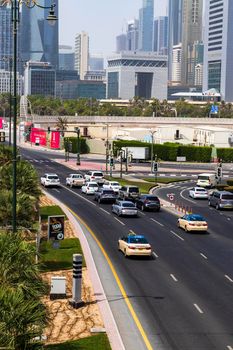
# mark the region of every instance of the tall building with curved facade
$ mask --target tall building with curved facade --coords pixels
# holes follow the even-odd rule
[[[139,11],[139,45],[138,49],[141,51],[153,51],[153,31],[154,11],[154,0],[143,0],[143,6]]]

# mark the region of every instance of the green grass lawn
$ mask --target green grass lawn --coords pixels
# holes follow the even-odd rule
[[[57,205],[54,205],[50,206],[45,206],[40,208],[39,211],[41,218],[42,221],[46,221],[48,220],[48,216],[60,215],[64,215],[66,220],[66,216],[62,209],[58,206]]]
[[[190,178],[179,178],[175,177],[177,178],[163,177],[158,177],[157,180],[158,183],[163,183],[168,184],[166,183],[180,182],[186,180],[190,180]],[[151,176],[150,178],[146,177],[148,178],[143,178],[144,181],[152,182],[155,183],[155,178]]]
[[[51,241],[45,241],[41,242],[40,249],[40,255],[41,271],[45,272],[69,269],[72,269],[73,254],[83,254],[79,240],[76,238],[70,238],[60,241],[60,248],[58,249],[53,248]],[[83,266],[86,266],[85,260],[83,255]]]
[[[94,335],[89,337],[78,340],[66,342],[61,344],[49,345],[45,346],[45,350],[111,350],[110,344],[106,334],[102,333],[100,334]]]

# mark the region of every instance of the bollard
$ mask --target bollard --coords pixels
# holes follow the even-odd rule
[[[73,254],[73,282],[72,295],[73,299],[70,302],[71,305],[75,308],[76,308],[80,307],[84,305],[84,303],[81,298],[82,277],[82,255],[80,254]]]

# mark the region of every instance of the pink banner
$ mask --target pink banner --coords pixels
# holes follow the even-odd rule
[[[60,132],[56,131],[52,131],[51,134],[50,147],[53,148],[60,148]]]
[[[3,118],[0,117],[0,129],[3,129]]]
[[[46,131],[43,129],[37,128],[33,128],[31,129],[30,138],[30,142],[34,143],[38,145],[46,146]]]

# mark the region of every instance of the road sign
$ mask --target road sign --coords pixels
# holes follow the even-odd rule
[[[168,193],[167,196],[172,202],[174,200],[174,196],[176,196],[172,193]]]
[[[176,159],[177,162],[186,162],[186,157],[184,156],[177,156]]]

